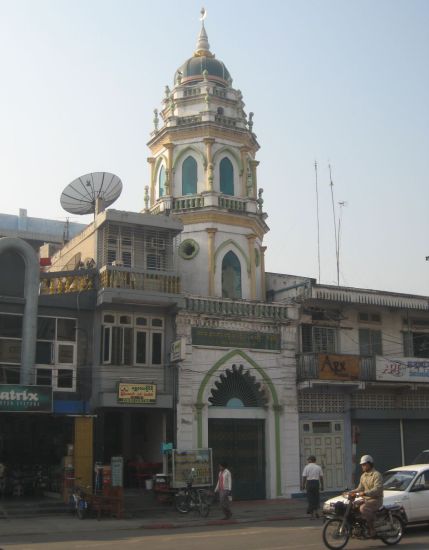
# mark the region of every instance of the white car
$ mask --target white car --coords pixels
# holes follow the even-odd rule
[[[429,464],[412,464],[414,465],[403,466],[392,469],[383,474],[384,488],[384,493],[383,504],[398,504],[402,506],[406,515],[407,523],[429,522]],[[330,514],[334,513],[334,506],[336,502],[341,501],[346,502],[345,498],[340,495],[326,501],[323,506],[323,514]]]

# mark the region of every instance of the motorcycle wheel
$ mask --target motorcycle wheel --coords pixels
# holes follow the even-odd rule
[[[402,519],[396,515],[392,515],[392,525],[393,529],[397,532],[397,534],[389,537],[384,537],[380,536],[380,540],[387,545],[394,545],[400,542],[402,538],[404,529],[404,525]]]
[[[183,492],[179,492],[175,495],[174,500],[174,502],[176,510],[180,513],[184,514],[189,513],[190,509],[189,500],[187,495]]]
[[[341,549],[345,547],[350,537],[350,531],[347,525],[342,528],[342,520],[333,518],[327,521],[324,526],[322,535],[325,546],[332,550],[336,550]]]

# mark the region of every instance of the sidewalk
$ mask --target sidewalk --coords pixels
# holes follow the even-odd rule
[[[67,515],[58,515],[46,517],[18,518],[9,519],[1,514],[1,502],[0,506],[0,534],[1,540],[8,536],[21,535],[31,535],[69,533],[114,530],[161,529],[173,529],[189,527],[249,523],[264,521],[273,521],[299,519],[306,517],[306,503],[304,499],[276,499],[272,500],[244,501],[234,502],[232,506],[233,516],[230,520],[223,520],[218,504],[212,505],[208,518],[202,518],[196,513],[180,514],[172,507],[147,510],[147,517],[124,519],[119,519],[104,517],[99,521],[94,518],[80,520],[75,517]]]

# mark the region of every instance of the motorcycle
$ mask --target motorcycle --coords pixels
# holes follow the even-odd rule
[[[343,495],[347,500],[347,504],[340,501],[335,503],[334,512],[326,514],[326,522],[324,526],[322,535],[325,546],[332,550],[338,550],[344,548],[351,537],[362,540],[372,538],[369,534],[367,523],[361,515],[359,509],[364,499],[358,497],[359,493],[347,493]],[[377,511],[374,526],[377,538],[387,545],[395,545],[402,539],[405,521],[405,514],[403,508],[399,505],[384,505]]]

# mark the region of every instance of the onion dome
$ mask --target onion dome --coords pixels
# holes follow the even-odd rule
[[[175,81],[183,85],[192,84],[202,81],[206,78],[207,80],[215,82],[223,86],[227,86],[231,84],[232,80],[228,70],[222,61],[215,59],[214,53],[211,53],[207,34],[204,25],[205,12],[202,12],[202,27],[197,42],[196,49],[193,56],[184,63],[175,73]]]

